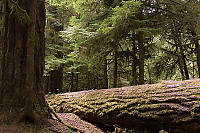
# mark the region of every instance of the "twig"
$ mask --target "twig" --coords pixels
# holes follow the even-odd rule
[[[76,127],[75,127],[69,124],[65,123],[63,119],[58,115],[50,105],[48,105],[48,107],[49,109],[58,120],[58,121],[66,126],[74,131],[80,132],[79,131]]]

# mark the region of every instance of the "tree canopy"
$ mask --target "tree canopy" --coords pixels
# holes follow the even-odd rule
[[[68,73],[68,74],[76,72],[79,76],[80,84],[80,88],[86,84],[92,84],[95,82],[96,86],[90,86],[85,88],[102,88],[103,86],[99,85],[104,80],[107,74],[106,82],[109,82],[109,87],[113,87],[149,83],[154,83],[164,79],[180,80],[192,78],[200,76],[199,49],[199,1],[195,0],[190,1],[184,0],[165,0],[167,1],[157,0],[140,1],[130,0],[125,1],[117,0],[106,1],[104,0],[93,0],[89,1],[85,0],[74,0],[76,1],[64,0],[60,1],[56,0],[49,1],[51,6],[55,6],[60,13],[65,14],[71,14],[62,18],[63,30],[59,31],[59,36],[61,39],[63,44],[60,48],[63,52],[64,57],[55,60],[60,61],[59,64],[64,64],[64,73]],[[95,81],[80,79],[83,76],[90,77],[92,76],[100,78]],[[48,59],[47,57],[47,62],[53,59],[51,53]],[[56,20],[61,22],[59,16]],[[55,66],[54,62],[51,66]],[[70,87],[70,83],[66,88]]]

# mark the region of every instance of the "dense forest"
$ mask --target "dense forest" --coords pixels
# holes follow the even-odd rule
[[[89,89],[109,88],[143,84],[149,84],[156,83],[162,80],[182,80],[200,77],[199,31],[199,1],[195,0],[190,1],[184,0],[153,0],[135,1],[131,0],[126,1],[114,0],[93,0],[89,1],[85,0],[74,0],[76,1],[65,0],[61,1],[51,0],[47,5],[46,47],[45,70],[46,88],[52,89],[57,88],[61,92],[68,92]]]
[[[109,133],[180,133],[184,132],[189,133],[196,133],[200,132],[200,101],[200,79],[200,30],[200,0],[194,0],[75,0],[0,0],[0,133],[27,132],[41,132],[60,133],[64,132]]]

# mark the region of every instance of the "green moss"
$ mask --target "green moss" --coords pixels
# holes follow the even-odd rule
[[[200,84],[200,80],[195,80],[193,81],[187,81],[185,84],[184,81],[178,82],[167,82],[151,85],[146,85],[131,87],[127,89],[119,88],[120,89],[97,90],[93,91],[81,96],[77,97],[69,97],[68,99],[64,99],[64,97],[67,97],[67,94],[63,95],[59,94],[55,96],[48,99],[52,105],[63,106],[67,106],[63,109],[66,113],[71,111],[77,114],[81,114],[86,117],[89,113],[93,115],[97,118],[101,118],[103,117],[109,119],[125,118],[150,119],[154,119],[164,121],[165,119],[169,119],[176,123],[182,121],[187,121],[193,119],[193,117],[200,117],[200,110],[197,106],[200,100],[200,93],[199,89]],[[52,100],[55,98],[60,101]],[[62,101],[65,100],[65,102]]]
[[[30,18],[26,11],[27,10],[22,9],[19,5],[18,2],[16,2],[12,0],[8,0],[8,6],[10,7],[11,11],[10,10],[10,15],[15,14],[15,16],[17,16],[21,23],[24,24],[29,25],[31,22]]]

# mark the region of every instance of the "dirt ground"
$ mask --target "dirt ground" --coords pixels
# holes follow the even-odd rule
[[[75,131],[70,130],[64,125],[56,120],[56,118],[52,118],[54,119],[48,119],[48,124],[42,125],[39,127],[35,127],[29,124],[19,123],[14,123],[7,125],[9,124],[1,124],[0,127],[0,133],[72,133]],[[58,114],[66,123],[71,125],[77,128],[80,132],[85,133],[104,133],[100,129],[93,125],[87,122],[82,120],[77,116],[75,114],[69,113],[58,113]]]

